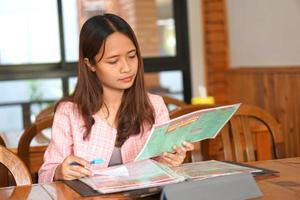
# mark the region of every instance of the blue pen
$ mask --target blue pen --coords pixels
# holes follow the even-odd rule
[[[91,165],[96,164],[101,164],[105,161],[102,159],[95,159],[91,161],[90,160],[90,164],[93,164]],[[76,162],[71,162],[70,165],[75,166],[82,166],[82,165]]]
[[[91,161],[90,160],[90,164],[100,164],[104,163],[104,160],[102,159],[95,159]]]

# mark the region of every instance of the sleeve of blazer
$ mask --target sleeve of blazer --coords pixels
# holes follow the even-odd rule
[[[71,116],[74,112],[73,107],[75,106],[71,103],[61,103],[57,109],[54,116],[54,121],[52,127],[52,131],[51,140],[49,145],[44,155],[44,162],[39,171],[39,183],[48,183],[53,181],[54,174],[57,167],[60,163],[62,163],[65,158],[72,153],[73,140],[72,135],[72,129]]]

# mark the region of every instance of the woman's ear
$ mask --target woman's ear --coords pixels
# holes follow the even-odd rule
[[[96,70],[96,68],[90,63],[88,58],[84,58],[84,62],[89,69],[93,72],[97,71]]]

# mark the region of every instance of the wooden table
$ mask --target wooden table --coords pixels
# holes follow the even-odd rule
[[[254,162],[250,163],[252,165],[266,168],[278,171],[281,173],[278,176],[260,177],[257,178],[257,183],[261,190],[263,195],[260,199],[274,200],[279,199],[284,199],[293,200],[300,199],[300,157],[295,158],[291,158],[278,160],[274,160]],[[15,187],[0,188],[0,199],[22,199],[26,198],[33,199],[99,199],[131,199],[122,195],[124,194],[118,194],[104,195],[96,197],[84,198],[71,189],[66,185],[61,182],[57,182],[50,184],[36,184],[31,186]]]
[[[256,178],[259,187],[264,195],[261,199],[284,199],[293,200],[300,199],[300,156],[295,158],[291,158],[275,160],[264,161],[260,161],[249,163],[250,164],[256,166],[274,170],[281,172],[278,176],[260,177]]]

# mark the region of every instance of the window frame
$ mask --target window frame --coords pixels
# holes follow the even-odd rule
[[[188,37],[187,2],[180,0],[173,0],[173,11],[175,24],[176,38],[176,56],[160,57],[147,57],[143,59],[144,61],[145,72],[151,72],[170,71],[177,70],[181,71],[183,79],[183,88],[184,100],[189,103],[191,98],[191,82],[190,65]],[[64,36],[63,21],[62,0],[57,0],[58,11],[59,29],[61,62],[55,63],[24,64],[10,65],[4,65],[0,64],[0,81],[9,80],[43,79],[52,78],[61,78],[63,87],[62,89],[64,97],[68,95],[69,87],[68,78],[76,76],[77,72],[77,62],[66,62]]]

